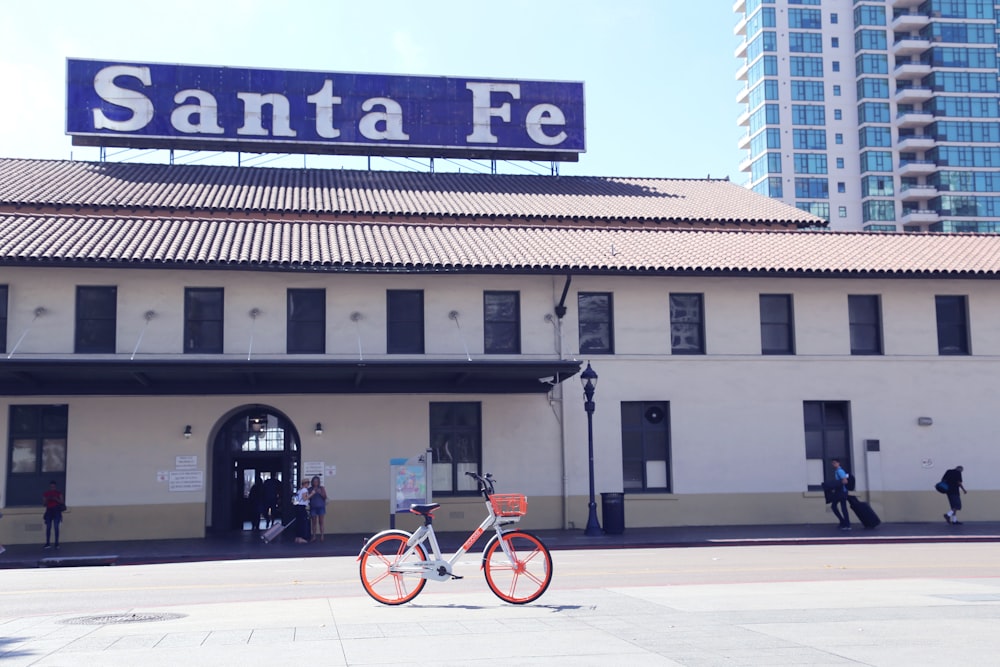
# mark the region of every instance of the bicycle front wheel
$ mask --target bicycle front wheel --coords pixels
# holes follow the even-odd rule
[[[521,531],[514,531],[491,538],[484,551],[483,564],[485,577],[488,585],[492,592],[504,601],[515,604],[524,604],[538,599],[547,589],[551,581],[553,570],[551,557],[548,550],[539,538],[527,532]],[[505,554],[501,541],[506,545],[510,558]]]
[[[387,605],[399,605],[408,602],[416,597],[425,586],[427,580],[416,574],[403,574],[390,571],[395,566],[416,563],[427,559],[425,553],[421,545],[417,545],[408,553],[407,541],[411,535],[403,531],[382,534],[374,538],[366,546],[360,558],[360,577],[365,590],[374,600]]]

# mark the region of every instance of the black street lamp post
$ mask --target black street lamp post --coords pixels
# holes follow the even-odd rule
[[[588,428],[589,476],[589,510],[588,519],[585,531],[585,536],[601,536],[603,532],[597,517],[595,493],[593,419],[595,404],[593,399],[598,378],[597,374],[589,363],[580,376],[585,397],[584,408],[587,414]]]

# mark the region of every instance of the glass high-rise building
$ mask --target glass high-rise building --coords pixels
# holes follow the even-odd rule
[[[744,38],[736,53],[744,62],[736,77],[747,83],[737,99],[747,107],[737,122],[748,130],[739,145],[749,152],[740,169],[749,175],[748,187],[828,219],[832,229],[891,231],[1000,232],[1000,74],[998,56],[1000,0],[737,0],[733,10],[741,16],[735,32]]]

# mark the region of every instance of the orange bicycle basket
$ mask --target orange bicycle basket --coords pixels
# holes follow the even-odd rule
[[[490,496],[491,504],[496,515],[505,517],[522,516],[526,514],[527,510],[527,501],[526,496],[519,494],[494,494]]]

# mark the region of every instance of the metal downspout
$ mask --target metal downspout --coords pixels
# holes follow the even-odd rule
[[[560,430],[562,493],[561,502],[563,529],[569,529],[567,457],[567,446],[565,426],[565,408],[563,383],[557,377],[557,382],[550,393],[551,397],[550,402],[558,402],[557,418]],[[565,303],[572,278],[571,274],[567,275],[558,304],[554,308],[555,318],[548,317],[554,320],[556,352],[560,361],[564,360],[562,320],[567,311]],[[558,288],[554,277],[553,282],[554,293]]]

